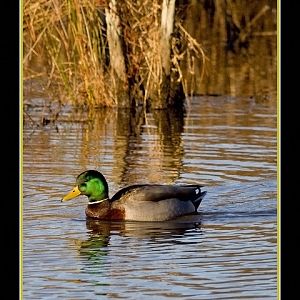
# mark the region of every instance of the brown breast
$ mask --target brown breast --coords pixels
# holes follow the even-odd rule
[[[124,220],[125,218],[125,210],[121,208],[111,208],[110,202],[108,201],[104,201],[104,202],[92,205],[88,205],[85,211],[87,217],[95,219],[104,220]]]
[[[115,209],[110,209],[109,213],[108,214],[110,220],[125,220],[125,213],[124,209],[117,209],[113,208]]]

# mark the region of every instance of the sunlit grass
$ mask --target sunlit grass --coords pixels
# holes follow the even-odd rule
[[[23,26],[24,34],[24,80],[46,78],[43,84],[44,88],[49,91],[55,91],[61,101],[71,103],[75,105],[91,107],[104,106],[119,106],[120,97],[128,97],[128,103],[133,104],[132,99],[136,99],[134,103],[146,105],[147,101],[157,98],[164,98],[166,85],[161,55],[161,42],[160,21],[161,7],[159,1],[144,1],[141,5],[128,0],[118,4],[118,12],[121,22],[122,34],[121,38],[126,68],[126,76],[122,95],[120,95],[120,83],[115,73],[111,70],[107,36],[107,29],[105,15],[107,8],[106,1],[76,0],[24,0],[24,22]],[[204,54],[199,43],[193,39],[177,19],[174,30],[177,35],[172,37],[170,42],[171,80],[169,89],[175,94],[181,84],[186,97],[193,92],[188,86],[181,65],[182,60],[188,60],[188,72],[193,75],[194,59],[201,58],[204,63]]]

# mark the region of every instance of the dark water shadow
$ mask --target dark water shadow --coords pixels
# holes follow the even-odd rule
[[[125,237],[146,238],[150,238],[150,239],[158,237],[160,238],[167,237],[174,235],[179,237],[184,235],[187,230],[194,229],[201,229],[201,216],[198,214],[191,216],[186,216],[175,220],[160,222],[144,222],[136,221],[114,222],[87,219],[86,224],[88,231],[91,236],[95,235],[108,236],[112,234],[121,236]]]
[[[119,222],[114,222],[89,219],[86,220],[86,227],[88,231],[88,239],[83,241],[77,241],[78,250],[80,255],[91,261],[101,263],[103,258],[110,252],[109,247],[111,244],[111,238],[114,236],[120,236],[126,238],[135,238],[145,240],[145,243],[155,243],[165,241],[173,244],[190,243],[187,241],[181,241],[189,231],[201,233],[201,214],[194,214],[196,215],[184,216],[171,221],[159,222],[137,222],[133,221]]]

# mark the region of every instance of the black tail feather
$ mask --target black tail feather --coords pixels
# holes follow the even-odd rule
[[[201,192],[199,197],[196,199],[192,201],[195,207],[195,212],[197,212],[198,208],[200,205],[203,199],[207,192],[208,191],[204,191],[202,192]]]

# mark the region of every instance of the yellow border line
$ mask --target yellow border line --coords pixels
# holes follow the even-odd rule
[[[19,136],[19,159],[20,157],[19,166],[20,170],[19,185],[19,293],[20,299],[22,299],[23,293],[23,183],[23,112],[23,0],[19,0],[19,5],[19,79],[19,126],[20,131]],[[281,243],[280,234],[281,223],[280,212],[280,196],[281,192],[280,181],[280,126],[281,122],[280,115],[280,62],[279,58],[280,56],[280,7],[280,0],[278,0],[277,3],[277,295],[277,299],[281,299],[280,294],[280,269],[281,263],[280,256],[281,252],[280,241]]]
[[[281,299],[281,294],[280,296],[281,291],[280,286],[281,281],[280,272],[281,262],[280,258],[281,252],[281,247],[280,242],[281,244],[280,233],[281,223],[280,212],[281,214],[280,205],[281,201],[280,200],[281,189],[280,182],[280,138],[281,137],[280,132],[281,119],[280,116],[280,61],[279,56],[280,58],[280,38],[281,34],[280,29],[280,0],[278,0],[277,3],[277,61],[277,117],[277,299]]]
[[[19,136],[19,166],[20,170],[19,175],[19,295],[20,299],[23,299],[23,0],[20,0],[19,3],[19,131],[20,129]]]

